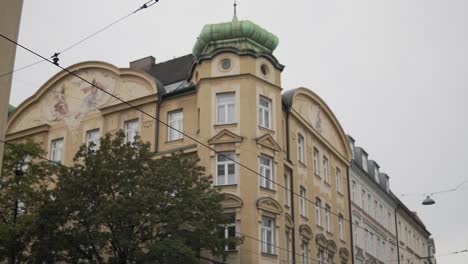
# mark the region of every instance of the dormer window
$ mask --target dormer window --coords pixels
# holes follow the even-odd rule
[[[390,180],[386,179],[385,184],[387,192],[389,192],[389,181]]]
[[[380,183],[379,175],[379,171],[377,167],[375,167],[374,170],[374,176],[377,183]]]
[[[355,154],[354,151],[354,145],[352,141],[349,142],[352,156],[353,158]]]
[[[364,171],[368,172],[367,164],[368,164],[367,156],[364,154],[362,156],[362,167],[364,170]]]

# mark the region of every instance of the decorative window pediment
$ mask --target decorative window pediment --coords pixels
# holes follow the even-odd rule
[[[341,259],[345,261],[348,260],[349,256],[350,255],[348,250],[347,249],[342,247],[342,248],[339,249],[339,255]]]
[[[242,137],[226,129],[224,129],[221,131],[216,135],[207,141],[211,145],[219,144],[232,143],[238,143],[242,141],[243,139]]]
[[[329,254],[334,255],[336,253],[337,249],[336,243],[332,240],[328,240],[327,248],[327,252],[328,250]]]
[[[313,233],[310,227],[306,224],[301,224],[299,228],[300,235],[309,240],[311,240],[313,237]]]
[[[257,200],[257,208],[262,210],[270,212],[278,215],[282,213],[282,208],[280,204],[275,200],[269,197],[262,197]]]
[[[243,202],[241,198],[233,194],[225,193],[224,194],[224,199],[221,203],[223,208],[239,208],[243,206]]]
[[[257,143],[258,144],[275,151],[280,151],[281,149],[281,147],[279,145],[270,134],[266,134],[256,139]]]
[[[290,214],[286,212],[285,215],[285,223],[287,227],[291,227],[292,229],[293,225],[293,221],[292,218]]]
[[[328,242],[326,238],[323,234],[317,234],[315,239],[318,246],[323,249],[326,249],[327,247]]]

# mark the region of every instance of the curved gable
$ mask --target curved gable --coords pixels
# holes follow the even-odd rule
[[[346,135],[339,122],[329,107],[317,94],[306,88],[300,88],[289,90],[283,94],[283,103],[291,113],[297,116],[302,121],[307,123],[311,126],[338,152],[349,162],[351,159],[351,152]]]
[[[121,102],[91,85],[64,71],[61,71],[52,77],[39,88],[36,93],[19,105],[15,112],[9,117],[7,128],[7,134],[9,134],[46,124],[54,124],[62,121],[70,130],[76,129],[87,114],[98,111],[101,108],[121,103]],[[131,69],[120,69],[108,63],[93,61],[76,64],[66,68],[108,92],[126,101],[157,94],[156,80],[144,72]]]

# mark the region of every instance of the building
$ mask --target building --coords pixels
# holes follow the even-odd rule
[[[206,25],[196,42],[192,53],[169,61],[158,63],[150,56],[130,63],[130,68],[121,69],[103,62],[90,61],[79,63],[68,68],[89,81],[187,134],[181,134],[62,71],[51,78],[32,96],[20,105],[8,120],[7,139],[14,142],[29,138],[39,142],[48,153],[50,159],[69,164],[80,145],[92,141],[97,142],[104,133],[113,133],[120,129],[124,130],[130,142],[138,132],[144,141],[149,141],[158,156],[178,151],[198,154],[202,164],[213,177],[214,187],[225,193],[224,209],[233,219],[226,236],[234,235],[234,230],[248,236],[239,248],[226,248],[229,252],[227,263],[312,263],[318,260],[324,263],[351,263],[352,252],[350,226],[349,190],[347,173],[351,158],[351,151],[345,133],[331,110],[319,96],[305,87],[283,92],[281,74],[284,67],[273,54],[279,41],[276,36],[250,21],[240,21],[235,17],[231,22]],[[192,140],[188,136],[210,147],[209,149]],[[235,159],[241,166],[224,157]]]
[[[2,0],[0,3],[0,32],[10,38],[16,41],[18,38],[19,29],[23,0]],[[0,77],[0,140],[5,140],[5,134],[7,118],[8,114],[14,111],[14,107],[9,104],[10,93],[12,80],[12,74],[8,74]],[[0,75],[12,72],[14,66],[16,51],[16,45],[13,44],[3,39],[0,42],[0,54],[2,54],[2,58],[0,60]],[[2,168],[3,154],[4,145],[0,142],[0,172]]]
[[[402,202],[398,200],[398,206],[396,211],[399,247],[400,264],[424,264],[437,263],[434,256],[435,248],[434,240],[430,237],[431,233],[427,230],[424,224],[415,212],[406,207]]]
[[[351,218],[353,222],[354,263],[358,264],[363,263],[376,263],[425,264],[434,263],[435,243],[420,218],[415,213],[411,211],[390,191],[389,176],[381,171],[377,162],[369,159],[368,153],[362,148],[355,145],[355,140],[349,136],[349,141],[353,156],[350,168],[350,184]]]
[[[355,146],[355,142],[353,138],[349,137],[350,146],[353,151],[353,157],[350,169],[351,203],[353,230],[354,258],[356,264],[365,263],[391,263],[398,260],[397,247],[397,238],[395,224],[395,212],[397,205],[390,191],[389,184],[389,177],[387,174],[380,172],[378,163],[373,160],[369,160],[367,152],[361,147]]]

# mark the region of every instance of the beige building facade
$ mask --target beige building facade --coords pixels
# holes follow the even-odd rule
[[[399,264],[435,264],[436,260],[434,256],[435,250],[435,245],[430,233],[415,212],[409,210],[401,201],[396,211],[396,218],[398,233],[399,249]]]
[[[213,177],[213,187],[225,193],[224,209],[233,221],[226,229],[226,236],[245,236],[243,244],[235,248],[226,248],[228,255],[226,263],[352,263],[348,175],[351,153],[346,135],[332,111],[318,95],[306,88],[283,91],[281,77],[283,67],[272,53],[278,44],[278,37],[249,21],[238,21],[236,17],[231,22],[204,26],[191,54],[158,64],[152,56],[130,63],[130,68],[122,69],[103,62],[84,62],[69,67],[68,69],[154,117],[150,117],[62,71],[48,80],[34,95],[18,106],[17,110],[8,119],[7,140],[14,142],[30,138],[39,143],[48,151],[48,158],[70,165],[81,144],[98,141],[100,136],[122,129],[130,142],[136,133],[149,142],[157,155],[167,155],[176,151],[198,154],[201,163]],[[164,124],[185,132],[180,134]]]
[[[0,75],[1,75],[5,75],[0,77],[0,139],[4,141],[5,135],[6,125],[8,114],[14,110],[13,106],[9,105],[9,101],[12,81],[12,74],[5,74],[13,71],[16,52],[16,45],[13,44],[2,38],[0,41],[0,52],[1,56],[0,63]],[[6,36],[16,41],[18,38],[21,14],[23,4],[23,0],[2,0],[0,3],[0,32]],[[3,143],[0,143],[0,172],[2,168],[3,152],[4,147]]]

